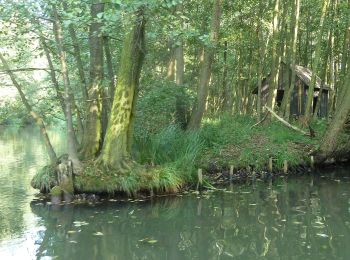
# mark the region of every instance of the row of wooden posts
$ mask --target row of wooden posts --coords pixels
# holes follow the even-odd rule
[[[202,169],[198,169],[198,177],[197,190],[203,186],[203,173]],[[269,172],[272,172],[273,170],[273,158],[271,157],[270,156],[268,164],[268,168]],[[230,167],[229,175],[230,177],[230,182],[234,181],[233,180],[234,168],[232,164]],[[284,174],[287,174],[288,172],[288,161],[286,160],[284,160],[283,169]],[[310,159],[310,165],[313,170],[314,167],[314,156],[311,156]],[[249,165],[247,169],[249,173],[250,172],[251,172],[250,166]]]

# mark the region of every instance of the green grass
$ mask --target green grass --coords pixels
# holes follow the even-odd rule
[[[176,125],[167,126],[156,133],[145,135],[136,135],[134,147],[134,155],[136,162],[128,173],[119,173],[112,169],[108,169],[93,162],[85,162],[83,174],[75,177],[74,184],[76,189],[82,192],[124,192],[130,195],[143,190],[153,190],[157,192],[173,192],[178,190],[186,184],[195,184],[197,180],[196,173],[198,168],[202,168],[208,172],[227,170],[232,164],[237,170],[250,166],[257,170],[266,169],[269,156],[273,158],[275,167],[281,170],[286,159],[291,167],[309,161],[308,154],[310,150],[316,148],[320,137],[325,130],[326,125],[324,121],[313,122],[313,127],[316,131],[318,138],[310,138],[292,130],[276,121],[266,125],[262,125],[252,128],[256,121],[252,117],[224,115],[215,119],[206,119],[198,132],[184,131]],[[46,165],[33,179],[32,186],[41,190],[47,191],[56,184],[54,168]]]
[[[308,159],[307,156],[310,149],[317,146],[318,142],[318,138],[310,138],[288,128],[279,122],[274,121],[267,125],[261,125],[251,128],[255,123],[254,119],[250,117],[240,116],[232,117],[225,115],[217,120],[207,120],[204,125],[201,131],[201,135],[206,145],[201,160],[197,162],[198,167],[209,168],[225,169],[232,165],[236,168],[244,168],[251,166],[258,170],[266,169],[269,157],[274,158],[274,163],[277,168],[282,169],[284,160],[288,161],[290,166],[294,166],[302,163]],[[321,137],[325,129],[325,122],[321,121],[313,124],[317,134]]]
[[[51,189],[53,187],[57,185],[58,185],[56,174],[56,167],[52,165],[46,165],[48,166],[44,166],[41,170],[40,169],[31,181],[31,185],[34,189],[38,189],[43,192],[48,193]]]
[[[92,163],[85,165],[85,171],[80,175],[75,177],[75,188],[82,192],[106,192],[110,193],[119,192],[123,192],[129,195],[134,194],[139,191],[147,191],[152,190],[161,193],[166,192],[166,193],[178,191],[186,182],[180,171],[170,165],[164,165],[161,167],[146,168],[138,164],[134,165],[129,172],[123,173],[118,172],[112,169],[108,169],[103,166]]]

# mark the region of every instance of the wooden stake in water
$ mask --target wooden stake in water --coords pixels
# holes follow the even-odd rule
[[[314,169],[314,156],[311,156],[310,159],[310,164],[312,169]]]
[[[203,182],[203,178],[202,169],[198,169],[198,179],[197,190],[199,190],[199,188],[202,188]]]
[[[284,169],[284,174],[287,174],[288,172],[288,161],[286,160],[284,160],[284,166],[283,171]]]
[[[273,168],[273,160],[271,156],[269,159],[269,168],[268,166],[269,172],[272,172]]]
[[[229,177],[230,175],[230,182],[234,181],[233,180],[233,168],[234,170],[233,165],[231,165],[230,168]]]

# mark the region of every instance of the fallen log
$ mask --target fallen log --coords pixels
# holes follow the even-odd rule
[[[266,110],[268,110],[271,114],[272,115],[282,123],[289,128],[293,129],[294,130],[303,134],[303,135],[310,136],[310,134],[309,134],[301,129],[300,129],[297,127],[292,125],[279,116],[270,108],[265,105]]]

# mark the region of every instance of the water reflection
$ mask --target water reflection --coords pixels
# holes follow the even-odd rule
[[[349,208],[348,179],[338,176],[333,178],[308,177],[294,178],[289,180],[281,179],[274,181],[271,187],[263,183],[258,183],[254,191],[250,186],[234,187],[234,191],[209,193],[201,196],[189,195],[181,197],[159,198],[152,201],[136,202],[106,202],[96,206],[80,205],[52,206],[37,202],[32,203],[32,211],[41,218],[40,224],[45,226],[45,231],[40,232],[40,237],[36,242],[39,246],[36,257],[47,256],[56,256],[60,259],[78,258],[93,259],[255,259],[349,259],[350,249],[346,246],[349,239]]]
[[[0,241],[9,238],[14,238],[22,234],[27,226],[33,226],[34,217],[31,212],[29,204],[33,197],[36,191],[31,188],[29,183],[32,177],[38,169],[46,163],[48,159],[39,135],[39,131],[35,128],[17,128],[0,128],[0,206]],[[63,151],[62,139],[59,131],[51,131],[49,133],[53,143],[58,150]]]
[[[108,201],[95,205],[72,205],[57,206],[49,205],[39,200],[33,200],[35,191],[31,189],[29,183],[33,173],[47,161],[46,154],[36,131],[28,129],[20,130],[8,130],[0,133],[0,259],[179,259],[350,259],[350,249],[347,245],[350,238],[350,211],[349,168],[335,172],[311,175],[295,178],[279,178],[270,183],[257,182],[254,188],[249,185],[233,186],[225,192],[210,192],[199,196],[195,194],[157,198],[151,201]],[[60,135],[51,133],[56,146],[60,147]]]

